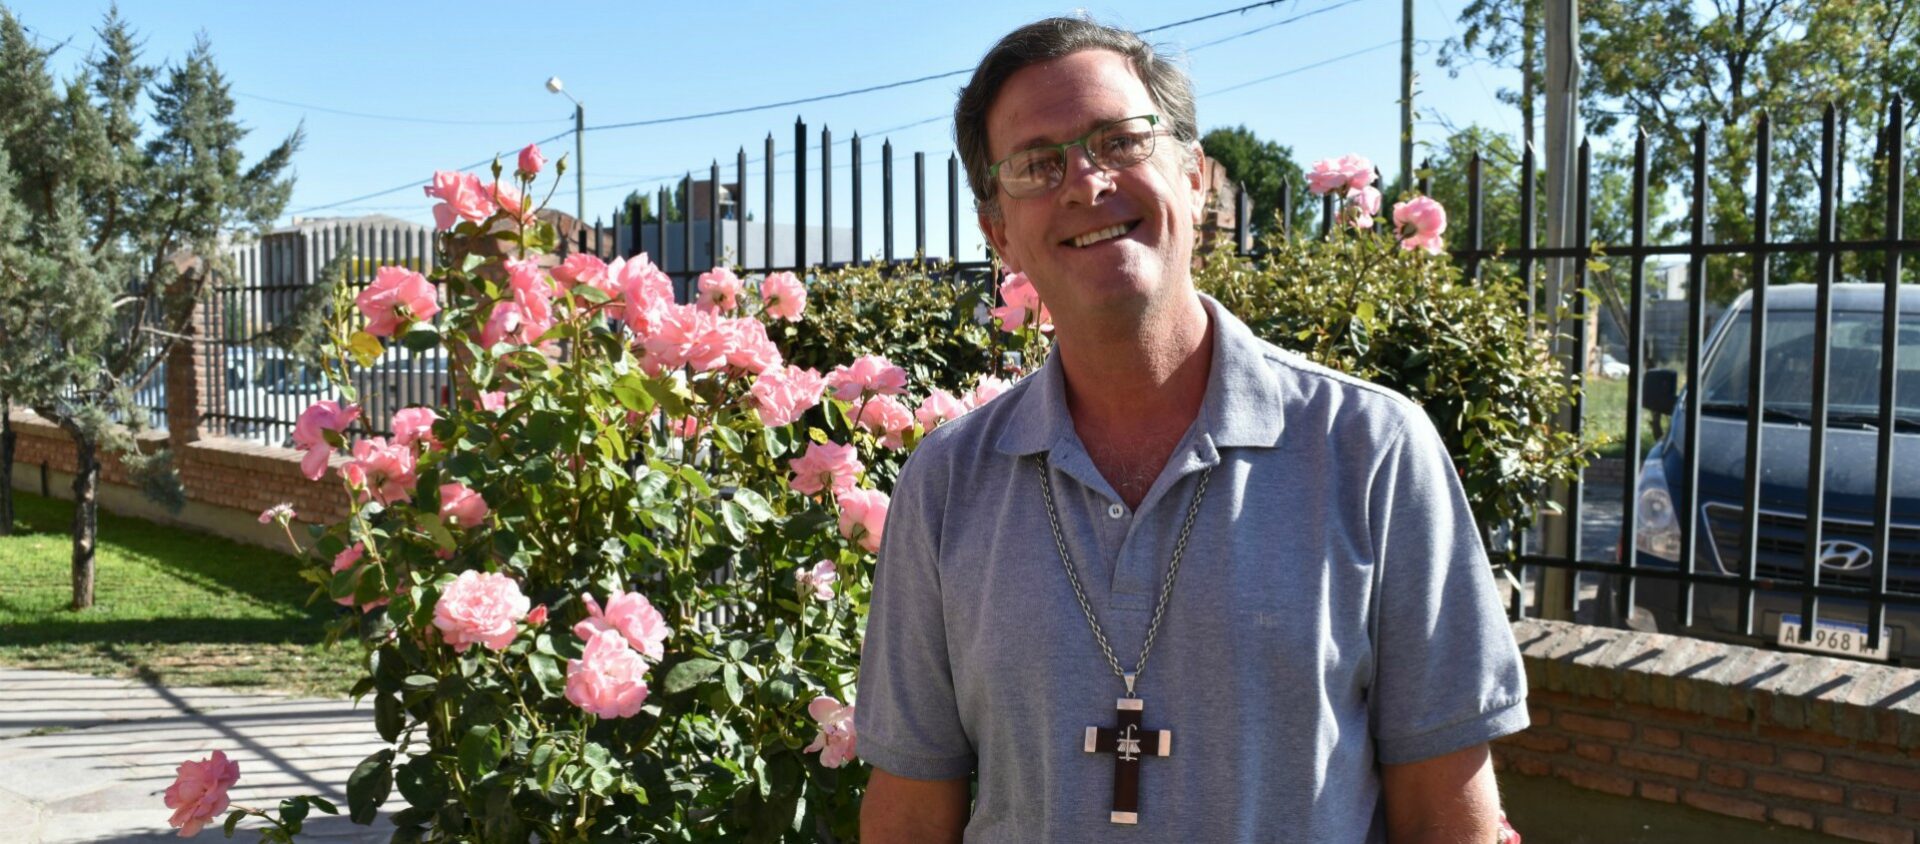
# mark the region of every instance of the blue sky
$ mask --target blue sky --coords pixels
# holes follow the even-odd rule
[[[299,176],[289,213],[333,217],[377,212],[427,222],[429,205],[417,188],[336,204],[404,184],[557,134],[567,135],[544,146],[551,159],[572,150],[572,104],[542,86],[553,75],[585,103],[588,127],[779,102],[970,68],[994,39],[1026,21],[1083,8],[1104,22],[1142,29],[1246,5],[1254,0],[1190,0],[1180,3],[1109,0],[1081,5],[1013,0],[973,0],[963,3],[379,3],[345,0],[324,4],[239,3],[204,0],[122,0],[121,11],[145,37],[148,61],[178,59],[201,31],[209,38],[250,135],[245,148],[255,157],[304,120],[308,141],[294,162]],[[1391,175],[1397,161],[1399,0],[1290,0],[1157,33],[1148,38],[1189,52],[1202,129],[1245,124],[1259,136],[1292,146],[1302,162],[1356,151],[1373,158]],[[606,216],[631,189],[652,191],[719,158],[724,180],[732,181],[736,149],[758,160],[769,132],[776,138],[778,192],[790,197],[794,120],[803,115],[816,143],[823,124],[842,142],[857,130],[863,137],[871,243],[877,243],[880,140],[892,138],[897,178],[910,173],[912,152],[928,152],[930,204],[945,207],[945,160],[952,149],[951,106],[964,75],[842,99],[656,126],[589,131],[585,139],[588,217]],[[1440,121],[1517,132],[1518,114],[1494,101],[1494,90],[1518,85],[1511,70],[1483,68],[1452,78],[1435,63],[1440,41],[1456,35],[1461,0],[1415,0],[1420,140],[1442,137]],[[57,64],[64,73],[89,50],[106,3],[83,0],[1,0],[45,43],[72,40]],[[836,149],[836,223],[846,224],[847,155]],[[931,252],[945,253],[945,213],[938,207],[929,223]],[[963,252],[977,257],[980,240],[969,219],[962,222]],[[575,201],[571,173],[552,203],[571,212]],[[750,190],[764,183],[760,163],[749,163]],[[818,183],[817,151],[809,157],[810,183]],[[908,200],[900,200],[896,219],[910,221]]]

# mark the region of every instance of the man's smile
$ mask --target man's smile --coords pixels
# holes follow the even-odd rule
[[[1071,238],[1061,241],[1061,244],[1081,248],[1126,235],[1139,225],[1140,220],[1137,219],[1115,224],[1087,232]]]

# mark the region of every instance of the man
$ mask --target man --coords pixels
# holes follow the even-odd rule
[[[1463,493],[1435,430],[1419,408],[1394,393],[1313,365],[1254,338],[1245,325],[1194,290],[1189,268],[1203,199],[1193,99],[1186,76],[1131,33],[1063,17],[1019,28],[990,51],[961,95],[955,120],[984,232],[1010,270],[1024,272],[1052,311],[1057,347],[1043,368],[991,403],[929,435],[909,461],[896,487],[882,551],[858,689],[859,754],[875,767],[861,818],[866,842],[1179,841],[1496,842],[1501,822],[1486,742],[1526,727],[1524,678]]]

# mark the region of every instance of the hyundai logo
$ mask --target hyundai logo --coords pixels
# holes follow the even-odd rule
[[[1867,568],[1872,561],[1872,551],[1867,547],[1855,542],[1844,540],[1828,540],[1821,543],[1819,559],[1823,568],[1841,571],[1852,571]]]

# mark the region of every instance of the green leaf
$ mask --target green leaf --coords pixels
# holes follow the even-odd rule
[[[738,454],[744,451],[744,441],[738,432],[725,425],[716,425],[712,430],[714,437],[728,453]]]
[[[397,742],[405,726],[405,713],[397,697],[389,693],[381,693],[375,697],[374,710],[376,730],[383,739],[390,743]]]
[[[235,810],[230,813],[225,821],[223,829],[226,838],[232,838],[238,823],[248,814],[243,810]]]
[[[281,821],[295,827],[292,831],[299,832],[298,824],[306,818],[309,809],[308,805],[303,799],[289,798],[281,801],[278,808]]]
[[[629,374],[614,381],[611,387],[611,391],[618,402],[628,410],[644,414],[652,412],[656,402],[649,390],[647,380],[636,374]]]
[[[392,763],[395,751],[383,748],[362,761],[349,776],[347,785],[349,816],[354,823],[365,826],[371,824],[379,807],[384,803],[390,793],[392,785]]]
[[[492,725],[476,725],[470,729],[460,742],[458,748],[458,763],[461,773],[470,780],[477,780],[494,770],[498,765],[504,753],[498,731]]]
[[[560,661],[553,656],[537,652],[529,655],[528,660],[530,671],[546,692],[552,692],[563,687],[565,680]]]
[[[577,299],[582,300],[592,305],[604,304],[611,301],[611,297],[604,291],[590,284],[576,284],[571,290],[571,294]]]
[[[698,400],[683,381],[669,377],[655,379],[646,379],[644,383],[647,391],[664,410],[669,417],[679,418],[689,415],[692,407]]]
[[[439,346],[441,339],[438,329],[430,323],[422,322],[414,322],[412,326],[403,336],[401,340],[403,346],[416,353],[426,352]]]
[[[742,690],[739,670],[734,664],[727,664],[724,668],[722,676],[727,698],[733,705],[738,706],[742,699]]]
[[[330,801],[318,796],[312,795],[308,795],[302,798],[314,807],[327,814],[332,815],[338,815],[338,808]]]
[[[662,682],[662,693],[672,695],[687,691],[704,682],[721,669],[722,663],[715,660],[702,658],[693,658],[676,664],[669,668]]]
[[[439,679],[431,675],[421,674],[414,674],[406,677],[401,684],[406,691],[428,691],[437,687]]]

